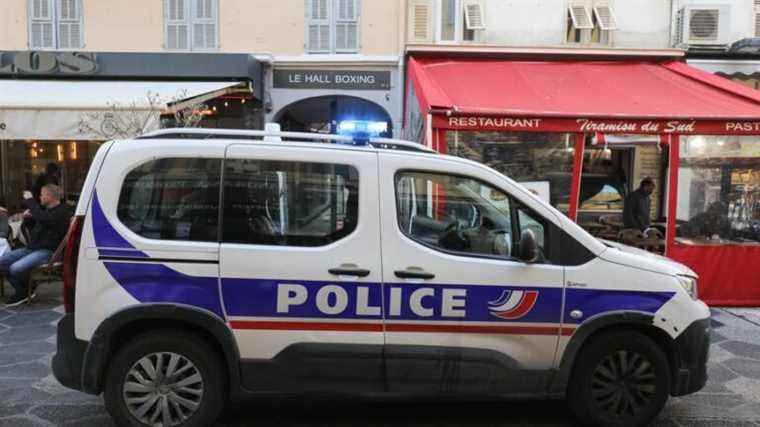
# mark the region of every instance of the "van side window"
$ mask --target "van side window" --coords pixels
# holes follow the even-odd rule
[[[524,230],[531,230],[536,238],[537,243],[542,252],[545,252],[545,243],[546,237],[545,228],[542,221],[535,219],[533,213],[522,207],[517,208],[519,228],[520,236]]]
[[[152,239],[206,241],[218,241],[218,227],[221,159],[177,158],[165,158],[147,162],[130,171],[123,182],[117,209],[117,215],[120,221],[136,234]]]
[[[358,171],[350,165],[299,162],[232,159],[226,160],[224,176],[223,242],[234,243],[311,247],[327,245],[346,236],[356,229],[358,221],[359,193],[359,182]]]
[[[503,257],[511,257],[513,242],[510,199],[505,193],[478,180],[452,175],[424,172],[401,172],[396,177],[396,188],[398,223],[404,233],[411,238],[429,246],[452,252]]]

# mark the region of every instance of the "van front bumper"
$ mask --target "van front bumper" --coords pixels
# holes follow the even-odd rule
[[[82,390],[82,369],[85,352],[87,348],[88,342],[77,339],[74,332],[74,313],[67,313],[59,322],[57,328],[57,350],[52,361],[52,370],[55,377],[61,384],[69,388],[77,390]]]
[[[709,353],[710,337],[710,317],[695,322],[686,329],[674,342],[676,353],[676,360],[675,381],[671,390],[672,396],[680,396],[696,392],[703,388],[707,380],[707,362]]]

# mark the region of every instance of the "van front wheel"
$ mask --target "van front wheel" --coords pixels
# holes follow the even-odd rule
[[[216,351],[204,341],[192,334],[163,331],[158,331],[139,336],[128,343],[115,354],[107,371],[104,395],[105,405],[113,419],[119,426],[207,426],[213,424],[224,406],[226,393],[226,375]]]
[[[598,336],[583,349],[577,358],[577,364],[568,387],[568,397],[571,408],[581,422],[588,425],[633,427],[646,425],[660,412],[668,398],[670,389],[670,373],[668,361],[664,353],[649,337],[634,331],[619,331]]]

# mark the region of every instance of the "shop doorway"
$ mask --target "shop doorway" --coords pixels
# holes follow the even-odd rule
[[[322,96],[309,98],[294,102],[281,109],[274,117],[274,121],[280,124],[282,131],[307,132],[314,132],[330,134],[336,133],[338,124],[343,121],[353,120],[375,122],[385,122],[387,131],[383,133],[380,137],[389,137],[393,134],[391,115],[381,106],[373,102],[357,97],[336,95],[334,96]]]

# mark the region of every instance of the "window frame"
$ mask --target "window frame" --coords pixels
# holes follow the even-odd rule
[[[220,185],[219,234],[219,244],[228,244],[274,248],[320,249],[341,242],[357,233],[360,227],[361,215],[361,204],[362,198],[360,188],[361,174],[359,169],[356,165],[349,163],[333,163],[317,161],[284,160],[267,158],[225,157],[222,166],[222,173]],[[349,168],[350,173],[355,174],[356,178],[356,187],[357,201],[356,220],[354,228],[349,232],[332,241],[318,245],[304,245],[257,243],[239,242],[226,241],[224,237],[225,211],[225,203],[226,175],[227,162],[238,162],[236,161],[267,163],[281,163],[293,165],[304,164],[317,165],[336,166]],[[284,218],[290,217],[290,211],[285,211]],[[336,230],[324,237],[333,235],[339,230]],[[283,219],[283,213],[280,211],[280,218]],[[292,201],[288,199],[288,206]],[[289,193],[286,189],[285,195]],[[280,198],[284,197],[281,193]]]
[[[501,256],[482,253],[464,252],[449,250],[426,242],[416,238],[404,230],[399,220],[400,200],[397,186],[404,174],[426,174],[451,177],[473,181],[501,192],[506,195],[509,205],[509,210],[511,234],[511,248],[516,248],[519,241],[519,227],[518,208],[527,213],[544,227],[544,246],[551,245],[553,227],[549,226],[548,221],[542,216],[516,198],[509,192],[500,187],[482,179],[462,174],[432,170],[406,168],[397,170],[394,174],[393,188],[395,203],[395,219],[398,229],[405,238],[438,252],[449,255],[489,260],[495,260],[507,262],[515,262],[523,264],[526,263],[510,254],[509,258]],[[547,251],[544,247],[543,261],[534,263],[544,265],[553,265]]]
[[[485,29],[485,23],[483,29],[471,29],[473,36],[472,40],[464,38],[466,23],[466,12],[464,8],[466,3],[474,3],[481,4],[476,0],[451,0],[455,2],[454,36],[454,40],[442,40],[442,33],[443,0],[433,0],[433,36],[435,44],[452,45],[464,43],[477,43],[479,40],[478,34]],[[482,19],[485,20],[485,9],[481,3]]]
[[[169,12],[171,0],[163,0],[163,31],[164,35],[163,48],[165,51],[176,52],[214,52],[219,51],[221,45],[220,40],[219,9],[219,0],[211,0],[212,18],[197,18],[197,0],[185,0],[184,20],[170,20]],[[215,42],[213,47],[199,48],[194,46],[194,28],[195,24],[208,24],[213,22],[215,31]],[[169,24],[176,24],[183,21],[187,29],[187,34],[186,38],[187,48],[173,48],[169,46]]]
[[[188,242],[194,244],[219,244],[221,240],[222,225],[221,222],[222,218],[221,214],[223,208],[222,204],[224,168],[224,157],[205,156],[203,157],[184,157],[180,156],[164,157],[153,156],[131,166],[120,178],[119,194],[116,201],[116,207],[115,216],[120,225],[139,238],[148,240],[152,242]],[[150,163],[171,160],[191,160],[218,161],[220,166],[219,175],[219,192],[217,197],[216,238],[215,240],[175,239],[168,239],[151,237],[138,233],[125,223],[120,214],[120,207],[127,177],[136,170]]]
[[[327,19],[316,19],[312,17],[313,4],[314,0],[305,0],[305,13],[304,50],[306,54],[314,55],[317,54],[356,54],[360,53],[362,47],[361,38],[361,16],[362,0],[346,0],[354,3],[354,19],[340,19],[339,14],[340,0],[323,0],[327,2]],[[337,48],[337,28],[339,24],[349,24],[354,23],[356,27],[356,43],[354,48]],[[318,25],[328,25],[329,29],[328,44],[327,48],[311,49],[310,27],[313,22]]]
[[[70,20],[66,20],[65,24],[79,24],[79,45],[64,48],[60,47],[60,29],[62,21],[60,13],[62,8],[61,4],[61,0],[42,0],[49,1],[50,7],[50,18],[44,20],[33,17],[34,7],[34,0],[27,0],[27,45],[30,50],[41,51],[75,51],[85,47],[85,35],[83,5],[83,0],[74,0],[78,13],[78,21]],[[34,37],[33,26],[36,23],[49,23],[52,27],[52,46],[48,47],[44,46],[33,46]]]

